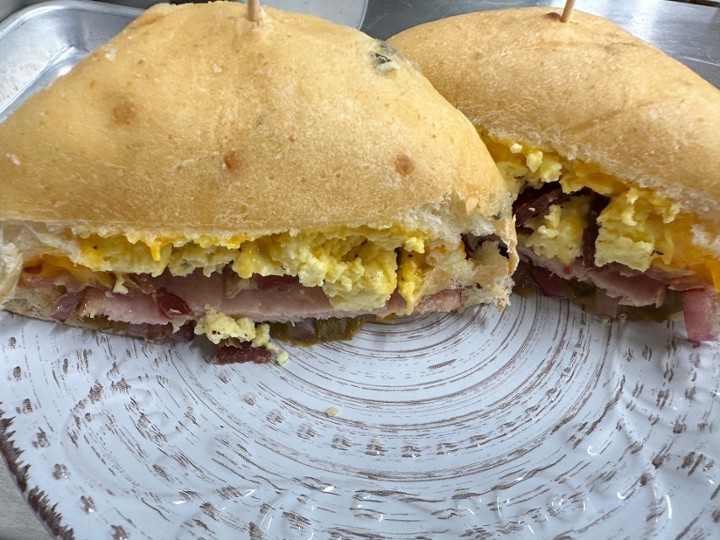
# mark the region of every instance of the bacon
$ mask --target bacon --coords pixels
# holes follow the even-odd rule
[[[601,196],[586,187],[580,192],[591,197],[590,208],[587,217],[587,224],[583,232],[582,261],[585,267],[590,269],[595,268],[595,260],[596,242],[599,232],[599,226],[597,218],[607,205],[609,201],[608,197]]]
[[[277,289],[282,290],[290,288],[299,285],[299,278],[296,276],[286,275],[278,276],[274,275],[264,276],[255,273],[250,279],[240,278],[229,265],[224,268],[222,275],[225,296],[231,299],[238,295],[241,291],[250,289],[261,290]]]
[[[551,297],[562,298],[571,298],[571,292],[567,280],[543,268],[532,265],[529,269],[529,273],[544,295]]]
[[[167,289],[161,287],[153,297],[161,314],[169,320],[171,320],[177,316],[191,315],[194,313],[183,299],[176,295],[167,291]]]
[[[151,277],[145,274],[131,274],[124,284],[131,291],[138,291],[147,295],[155,295],[156,290]]]
[[[250,343],[244,342],[239,342],[232,345],[221,345],[216,351],[214,356],[209,362],[213,364],[222,365],[251,362],[256,363],[266,363],[270,361],[272,357],[271,351],[264,347],[253,347]]]
[[[525,189],[520,195],[513,205],[513,213],[516,219],[516,227],[522,227],[531,218],[542,213],[552,205],[566,200],[570,195],[564,193],[561,187],[554,183],[544,185],[538,189]]]
[[[295,276],[284,275],[282,276],[276,276],[272,275],[268,276],[261,276],[256,273],[253,277],[253,283],[257,290],[279,289],[283,290],[299,284],[299,278]]]
[[[714,289],[708,288],[689,290],[684,293],[682,299],[683,308],[688,340],[698,342],[715,340],[720,334],[720,322],[718,319],[718,310],[717,293]]]

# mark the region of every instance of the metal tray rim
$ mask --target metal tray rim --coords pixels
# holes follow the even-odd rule
[[[8,34],[24,24],[28,20],[44,13],[55,11],[62,11],[71,10],[100,13],[107,13],[130,16],[134,18],[138,16],[143,10],[139,8],[127,6],[87,0],[49,0],[49,1],[31,5],[17,11],[2,21],[0,21],[0,43],[7,34]]]

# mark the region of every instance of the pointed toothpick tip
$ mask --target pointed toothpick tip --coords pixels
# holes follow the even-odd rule
[[[247,18],[252,22],[257,22],[259,18],[260,8],[259,0],[247,0]]]
[[[575,0],[566,0],[562,15],[561,14],[560,21],[563,22],[567,22],[570,20],[575,2]]]

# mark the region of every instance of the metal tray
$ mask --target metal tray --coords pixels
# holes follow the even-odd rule
[[[136,8],[81,1],[65,0],[40,4],[19,12],[0,25],[0,64],[2,72],[0,79],[0,121],[13,111],[27,96],[48,84],[66,72],[80,59],[119,32],[141,12]]]
[[[17,13],[0,24],[0,122],[30,94],[65,73],[81,58],[116,34],[140,13],[138,8],[81,0],[60,0],[35,5]],[[583,10],[609,18],[636,35],[656,45],[691,68],[716,86],[720,87],[720,10],[711,7],[663,1],[648,2],[640,0],[621,2],[586,0],[581,6]],[[547,4],[547,2],[462,0],[451,2],[438,2],[431,0],[415,0],[404,2],[382,0],[355,2],[346,0],[322,9],[321,14],[337,21],[352,24],[377,37],[384,38],[416,24],[460,13],[491,8]],[[291,0],[275,0],[274,4],[286,8],[294,5]],[[313,7],[294,2],[306,11]],[[561,0],[550,3],[559,6],[565,3]]]
[[[27,96],[48,84],[68,71],[80,59],[119,32],[143,10],[134,7],[82,0],[60,0],[36,4],[16,13],[0,24],[0,121],[7,117]],[[323,0],[270,0],[262,3],[284,9],[312,13],[332,21],[359,27],[365,17],[367,0],[336,0],[330,3]]]

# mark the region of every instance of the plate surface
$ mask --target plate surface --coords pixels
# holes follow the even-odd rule
[[[157,344],[70,329],[0,313],[0,449],[26,498],[54,535],[63,538],[267,538],[549,538],[594,538],[717,537],[720,519],[720,436],[717,423],[720,394],[720,344],[691,345],[683,339],[683,324],[629,324],[604,322],[563,301],[516,297],[505,313],[478,309],[461,314],[429,316],[390,324],[371,324],[352,342],[293,349],[287,365],[209,366],[202,360],[209,352],[196,344]],[[125,25],[137,12],[126,8],[65,1],[38,8],[0,28],[0,117]],[[717,59],[718,51],[709,47],[703,54]]]
[[[288,364],[213,367],[201,360],[207,351],[189,344],[161,345],[70,329],[8,315],[0,319],[1,390],[0,446],[30,501],[57,536],[69,538],[353,538],[463,538],[580,536],[629,538],[674,537],[684,532],[691,538],[712,538],[720,521],[720,440],[716,426],[720,393],[720,350],[716,344],[694,348],[681,338],[682,327],[603,322],[566,303],[542,298],[516,299],[508,311],[471,310],[462,315],[429,316],[393,324],[370,324],[353,342],[292,349]]]

